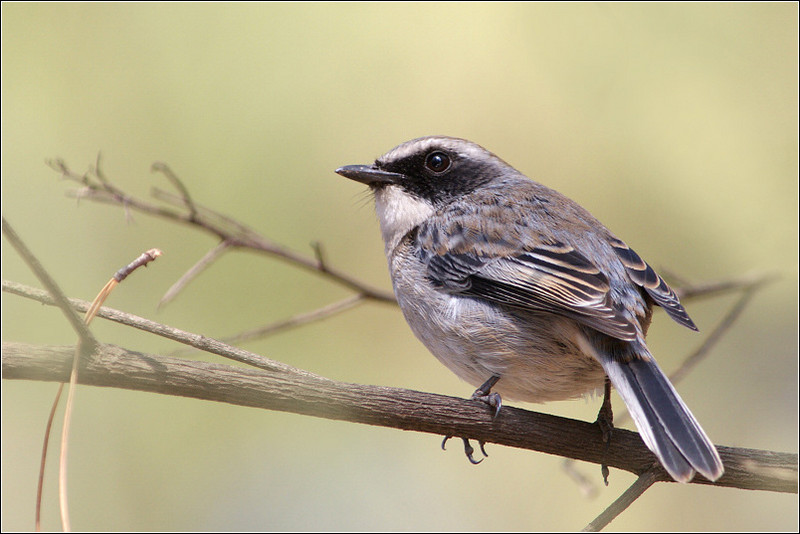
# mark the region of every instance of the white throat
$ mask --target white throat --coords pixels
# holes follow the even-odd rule
[[[376,212],[379,220],[387,257],[394,250],[406,233],[430,217],[434,212],[433,206],[427,201],[411,195],[399,187],[392,185],[388,185],[375,190],[375,197]]]

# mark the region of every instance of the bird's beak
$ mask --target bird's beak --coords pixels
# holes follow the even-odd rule
[[[404,175],[381,170],[374,166],[360,165],[349,165],[338,168],[335,172],[340,175],[365,184],[371,186],[376,186],[390,184],[397,184],[405,179]]]

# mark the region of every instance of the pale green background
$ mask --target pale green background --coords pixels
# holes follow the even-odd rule
[[[114,271],[148,247],[161,247],[166,255],[115,291],[108,305],[209,336],[223,336],[343,299],[348,291],[279,262],[250,254],[229,254],[194,282],[177,301],[156,312],[157,299],[216,241],[208,236],[138,214],[128,225],[121,209],[64,198],[72,187],[44,165],[45,158],[62,157],[78,172],[89,168],[101,150],[106,174],[120,186],[141,196],[168,183],[148,170],[153,161],[166,161],[183,178],[196,200],[238,218],[286,246],[310,254],[310,242],[323,242],[330,263],[376,286],[390,288],[376,222],[365,189],[332,173],[341,164],[366,163],[398,143],[420,135],[445,134],[474,139],[531,176],[578,200],[653,264],[693,281],[719,280],[752,272],[778,272],[782,278],[758,295],[737,326],[678,389],[716,443],[797,452],[798,99],[797,4],[172,4],[2,4],[2,212],[70,296],[91,299]],[[634,480],[628,473],[612,471],[610,484],[594,500],[584,498],[553,456],[490,445],[490,458],[476,468],[467,463],[456,441],[443,453],[435,436],[134,392],[81,387],[77,394],[70,462],[73,528],[84,530],[570,530],[582,528]],[[245,345],[256,352],[335,379],[466,396],[472,391],[430,356],[391,306],[371,304],[318,324]],[[798,530],[797,496],[664,483],[652,489],[611,525],[610,530]],[[40,440],[55,384],[2,381],[2,530],[31,529]],[[3,294],[2,340],[70,344],[76,339],[57,310]],[[649,345],[668,371],[704,339],[657,314]],[[170,351],[176,345],[97,320],[93,328],[101,340],[144,351]],[[703,333],[708,333],[735,299],[731,296],[687,303]],[[590,421],[599,401],[593,399],[530,407]],[[40,286],[3,239],[3,278]],[[54,461],[47,471],[44,528],[58,529]],[[601,483],[598,466],[577,465],[596,484]]]

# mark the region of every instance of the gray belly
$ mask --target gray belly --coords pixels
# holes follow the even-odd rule
[[[602,387],[605,373],[597,360],[581,351],[579,345],[583,335],[577,324],[572,320],[552,314],[521,313],[515,314],[477,299],[450,295],[434,288],[424,279],[406,282],[395,280],[395,291],[403,313],[413,332],[438,359],[463,380],[477,387],[493,375],[502,377],[492,391],[499,392],[504,399],[531,402],[543,402],[578,397]]]

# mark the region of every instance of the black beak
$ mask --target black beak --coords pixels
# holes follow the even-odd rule
[[[389,184],[396,184],[404,180],[405,176],[401,174],[384,171],[373,166],[361,165],[349,165],[338,168],[335,172],[340,175],[371,186],[375,186]]]

